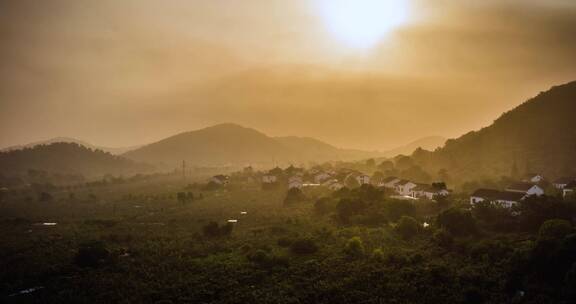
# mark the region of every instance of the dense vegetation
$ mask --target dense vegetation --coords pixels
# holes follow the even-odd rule
[[[88,176],[100,176],[108,174],[118,175],[127,174],[132,174],[149,171],[153,169],[151,166],[142,164],[99,150],[93,150],[75,143],[66,143],[61,142],[45,145],[39,145],[29,148],[4,152],[0,152],[0,171],[3,175],[10,176],[26,174],[31,170],[39,172],[43,171],[49,174],[72,174]]]
[[[576,215],[575,200],[550,197],[530,199],[512,211],[486,204],[470,209],[464,197],[455,196],[450,200],[416,202],[391,199],[386,192],[369,186],[332,192],[315,188],[287,192],[284,188],[262,190],[259,184],[235,176],[229,185],[207,189],[204,185],[183,183],[178,176],[154,176],[150,178],[80,187],[56,187],[41,191],[25,188],[2,193],[0,206],[0,302],[99,303],[486,303],[573,303],[576,299],[576,236],[572,221]],[[58,223],[51,227],[44,222]]]
[[[522,104],[516,108],[504,114],[491,125],[476,132],[471,132],[457,139],[447,141],[446,145],[434,152],[418,151],[413,155],[414,160],[427,171],[433,173],[443,170],[447,170],[448,174],[462,181],[487,177],[492,178],[534,172],[557,178],[576,174],[576,121],[573,116],[576,111],[576,81],[567,84],[555,87]]]

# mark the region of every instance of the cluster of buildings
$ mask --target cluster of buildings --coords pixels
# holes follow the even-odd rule
[[[446,196],[450,194],[444,183],[430,184],[423,184],[395,177],[375,178],[360,172],[348,169],[332,170],[324,170],[312,169],[308,171],[300,171],[296,172],[287,179],[288,188],[300,188],[312,186],[322,186],[334,191],[340,190],[350,184],[363,185],[370,184],[376,187],[388,189],[401,198],[415,198],[413,199],[425,198],[431,200],[439,196]],[[271,172],[262,176],[262,184],[268,184],[277,183],[282,179]]]
[[[433,199],[439,196],[447,196],[451,193],[446,187],[444,183],[427,184],[414,182],[406,179],[402,179],[392,176],[393,177],[380,178],[374,181],[375,186],[389,189],[401,197],[420,198]]]
[[[359,186],[369,184],[379,188],[387,189],[389,193],[398,198],[415,199],[427,199],[432,200],[441,196],[448,196],[451,192],[444,183],[425,184],[395,177],[373,177],[351,169],[339,169],[331,170],[313,169],[307,170],[300,168],[290,167],[284,170],[277,168],[255,176],[260,178],[263,186],[287,185],[289,189],[296,188],[300,189],[306,187],[324,187],[334,192],[352,184]],[[558,179],[550,184],[541,174],[528,174],[521,181],[510,184],[503,190],[479,188],[470,195],[470,204],[474,205],[481,202],[487,202],[496,203],[502,206],[510,208],[530,196],[540,196],[545,194],[544,185],[550,185],[560,191],[564,197],[576,193],[576,177],[566,177]],[[215,175],[209,181],[219,185],[228,185],[231,176],[226,175]]]
[[[470,197],[470,203],[473,205],[485,201],[499,204],[504,207],[510,208],[530,196],[540,196],[545,194],[544,187],[542,186],[545,181],[544,177],[539,174],[529,174],[520,182],[516,182],[511,184],[502,191],[494,189],[477,189]],[[564,197],[576,191],[576,177],[566,177],[557,180],[552,183],[553,187],[561,191]]]

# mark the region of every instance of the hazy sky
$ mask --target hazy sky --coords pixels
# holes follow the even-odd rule
[[[127,146],[151,142],[173,134],[224,122],[233,122],[258,129],[270,135],[303,135],[315,137],[339,146],[368,149],[385,149],[428,135],[454,137],[489,124],[502,113],[551,86],[576,79],[576,1],[570,0],[438,0],[432,1],[372,0],[0,0],[0,147],[60,136],[75,137],[98,145]]]

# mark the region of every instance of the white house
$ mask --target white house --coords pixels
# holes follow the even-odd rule
[[[576,181],[576,178],[574,177],[563,177],[558,179],[553,182],[553,186],[558,189],[563,189],[569,184],[574,181]]]
[[[410,196],[411,196],[415,198],[425,198],[431,200],[438,196],[446,196],[450,194],[450,193],[451,192],[446,189],[435,188],[434,186],[427,184],[417,184],[417,186],[412,189],[411,192]]]
[[[299,189],[303,187],[303,182],[302,177],[298,176],[292,176],[294,177],[290,177],[288,181],[288,189],[297,188]]]
[[[360,174],[355,177],[359,184],[362,185],[366,184],[370,184],[370,181],[371,177],[365,174]]]
[[[322,183],[330,179],[331,177],[331,175],[325,172],[321,172],[315,175],[314,174],[314,179],[315,183]]]
[[[524,193],[526,196],[535,195],[539,196],[544,194],[544,190],[540,187],[539,186],[532,183],[520,182],[509,185],[505,190],[509,192],[513,192]]]
[[[410,196],[411,194],[411,190],[417,186],[418,185],[408,180],[400,180],[395,186],[395,190],[396,190],[398,194],[405,196]]]
[[[274,175],[264,175],[262,178],[262,182],[268,184],[274,183],[277,182],[277,177]]]
[[[229,182],[229,176],[225,175],[216,175],[211,178],[210,181],[220,185],[227,185]]]
[[[575,193],[576,191],[576,181],[573,181],[568,184],[562,189],[563,195],[565,197],[566,197]]]
[[[329,180],[324,183],[323,186],[333,191],[336,191],[341,189],[345,187],[344,186],[342,183],[335,179],[331,179],[333,180]]]
[[[502,207],[510,208],[515,205],[526,197],[526,194],[519,192],[506,191],[502,191],[491,189],[478,189],[471,195],[470,200],[470,204],[474,205],[481,202],[486,201],[497,204],[504,206]]]
[[[395,189],[395,185],[402,180],[396,177],[392,176],[393,177],[388,177],[383,180],[383,187],[391,189]]]
[[[541,182],[545,179],[544,178],[542,175],[534,173],[529,173],[524,176],[523,181],[536,184]]]

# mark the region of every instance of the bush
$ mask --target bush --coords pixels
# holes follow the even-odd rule
[[[444,228],[448,231],[453,235],[464,236],[476,233],[476,223],[470,212],[468,211],[456,208],[452,208],[443,212],[437,216],[437,221],[440,227]]]
[[[382,249],[378,248],[379,249],[375,249],[372,254],[372,260],[376,262],[383,262],[385,259],[384,251]]]
[[[230,236],[233,230],[233,224],[231,223],[225,223],[227,224],[221,226],[217,223],[213,221],[203,227],[203,232],[204,236],[209,237],[219,237]]]
[[[281,237],[283,238],[279,238],[277,242],[278,246],[286,248],[290,247],[293,241],[291,239],[286,237]]]
[[[556,219],[552,219],[544,222],[540,227],[539,232],[539,236],[538,236],[540,240],[559,240],[563,238],[572,232],[572,226],[570,222],[566,220]]]
[[[416,210],[415,206],[411,202],[402,200],[389,200],[384,202],[383,207],[384,212],[388,218],[388,220],[395,222],[399,220],[403,216],[413,216],[416,214]]]
[[[104,243],[100,241],[94,241],[82,244],[81,244],[75,256],[75,264],[81,267],[97,267],[102,265],[109,261],[111,256],[109,251],[106,247]]]
[[[284,205],[291,205],[302,202],[306,200],[305,196],[301,190],[297,188],[293,188],[289,189],[284,200]]]
[[[290,249],[292,253],[299,255],[304,255],[313,254],[317,252],[318,248],[315,242],[311,239],[305,238],[307,239],[298,239],[292,242],[291,246],[290,244]]]
[[[349,240],[348,241],[344,249],[344,252],[348,258],[352,259],[356,259],[361,258],[365,255],[365,249],[362,240],[358,237],[354,237]]]
[[[417,221],[413,218],[408,216],[402,216],[399,221],[397,227],[396,225],[395,231],[404,239],[410,239],[415,236],[418,233],[419,229],[419,225]]]
[[[444,229],[439,229],[434,233],[433,238],[434,242],[438,245],[442,247],[447,248],[451,247],[453,243],[453,237],[451,233]]]
[[[332,201],[330,198],[324,197],[325,198],[321,198],[315,202],[314,206],[314,210],[315,214],[320,215],[324,215],[330,212],[332,208]]]
[[[283,256],[276,255],[272,253],[267,252],[263,250],[258,250],[252,253],[251,253],[246,256],[249,261],[262,267],[269,268],[273,268],[279,266],[283,267],[287,267],[289,263],[289,259],[287,257]]]

